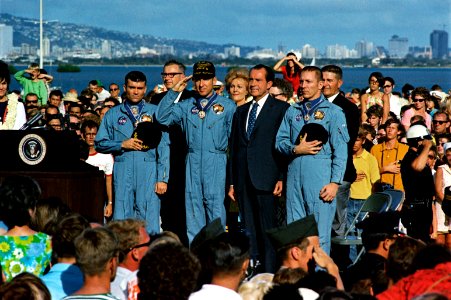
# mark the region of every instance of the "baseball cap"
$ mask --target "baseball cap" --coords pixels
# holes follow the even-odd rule
[[[208,61],[199,61],[194,64],[193,69],[193,78],[194,80],[201,79],[210,79],[215,77],[215,69],[214,64]]]

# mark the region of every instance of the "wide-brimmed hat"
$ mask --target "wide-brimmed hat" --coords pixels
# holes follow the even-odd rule
[[[64,96],[62,100],[64,101],[73,102],[79,102],[78,95],[75,93],[71,92],[67,92]]]

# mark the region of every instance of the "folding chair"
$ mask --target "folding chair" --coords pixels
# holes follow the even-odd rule
[[[357,234],[358,235],[349,235],[350,232],[354,230],[359,217],[360,213],[365,213],[363,219],[367,217],[369,213],[376,212],[374,213],[385,212],[390,208],[392,199],[390,194],[381,192],[377,192],[372,194],[367,198],[359,211],[353,220],[345,233],[343,237],[333,237],[331,240],[332,243],[342,245],[362,245],[361,237]]]
[[[388,210],[389,211],[399,211],[401,208],[405,198],[405,194],[403,191],[394,189],[388,189],[382,192],[390,195],[392,199],[390,206]]]

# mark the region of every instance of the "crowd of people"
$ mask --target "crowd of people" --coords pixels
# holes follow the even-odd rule
[[[101,80],[91,80],[83,91],[71,89],[66,92],[50,88],[53,77],[34,64],[13,76],[23,87],[23,91],[8,91],[11,78],[7,65],[0,61],[0,128],[14,130],[26,127],[53,131],[70,130],[80,143],[80,159],[100,169],[105,175],[104,224],[91,223],[68,207],[58,198],[42,198],[39,184],[32,178],[21,176],[7,177],[0,185],[0,263],[3,283],[0,287],[1,299],[13,299],[18,292],[28,299],[140,299],[262,299],[373,298],[384,299],[407,298],[448,299],[451,295],[451,256],[450,213],[444,205],[451,201],[451,120],[451,95],[435,85],[430,89],[404,84],[401,94],[394,92],[395,80],[376,71],[370,74],[367,87],[342,92],[343,70],[334,64],[320,68],[302,64],[294,53],[289,53],[272,67],[261,64],[249,68],[231,68],[223,82],[217,79],[215,65],[207,61],[195,62],[191,76],[183,64],[175,60],[166,61],[161,73],[162,83],[150,90],[146,74],[134,70],[125,75],[122,94],[118,83],[111,83],[107,92]],[[365,202],[372,194],[389,189],[400,190],[406,199],[396,209],[367,215],[360,212]],[[361,237],[362,246],[343,247],[333,244],[334,238],[344,238],[348,233]],[[356,217],[357,229],[351,228]]]

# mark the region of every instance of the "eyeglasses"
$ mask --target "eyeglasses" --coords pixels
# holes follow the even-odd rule
[[[26,103],[36,103],[39,101],[37,100],[26,100]]]
[[[184,74],[179,72],[178,72],[176,73],[161,73],[161,75],[163,78],[167,77],[172,78],[177,75]]]
[[[391,88],[393,86],[391,85],[384,85],[383,88]]]
[[[147,247],[150,246],[151,242],[150,238],[148,242],[136,245],[130,248],[129,247],[129,251],[133,251],[131,250],[139,248],[143,247]]]
[[[278,97],[279,96],[283,95],[283,93],[275,94],[271,94],[270,92],[270,96],[274,98]]]
[[[433,122],[432,120],[433,124],[438,124],[443,125],[441,124],[447,123],[447,121],[433,120]]]
[[[416,98],[412,99],[412,102],[424,102],[425,99],[421,98]]]
[[[428,155],[428,158],[431,159],[435,159],[435,156],[433,155]]]

